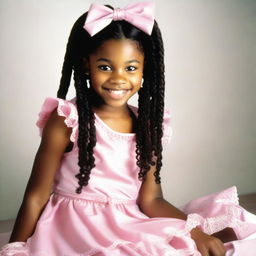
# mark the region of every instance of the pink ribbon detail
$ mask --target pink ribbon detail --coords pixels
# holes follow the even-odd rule
[[[91,4],[88,13],[85,23],[83,28],[92,36],[93,36],[110,24],[113,21],[124,20],[141,30],[150,35],[152,31],[154,24],[154,2],[142,2],[140,3],[130,4],[123,8],[117,8],[113,10],[103,5],[95,4]]]

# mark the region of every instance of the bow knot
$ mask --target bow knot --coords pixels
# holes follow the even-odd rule
[[[116,8],[115,10],[114,8],[113,15],[113,19],[114,21],[123,20],[125,19],[125,14],[124,10],[123,10],[120,8]]]
[[[113,10],[103,5],[95,4],[91,4],[87,16],[84,26],[84,28],[92,37],[107,26],[113,21],[125,20],[126,21],[149,35],[151,34],[154,24],[154,2],[141,2],[143,3],[130,4],[123,8],[117,8]]]

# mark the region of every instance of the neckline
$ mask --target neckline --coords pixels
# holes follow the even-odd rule
[[[109,127],[98,115],[94,112],[95,119],[101,127],[110,133],[118,136],[130,138],[135,137],[136,133],[124,133],[116,131]],[[133,105],[128,105],[129,108],[133,114],[137,117],[137,114],[136,107],[132,106]]]

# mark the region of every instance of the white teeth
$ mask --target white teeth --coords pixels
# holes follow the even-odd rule
[[[125,92],[125,90],[109,90],[112,94],[119,95],[126,93]]]

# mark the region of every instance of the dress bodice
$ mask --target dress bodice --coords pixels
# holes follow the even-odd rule
[[[138,177],[139,168],[136,163],[136,144],[135,133],[121,133],[113,130],[95,113],[96,138],[97,142],[94,148],[95,166],[91,171],[90,178],[87,186],[84,186],[81,194],[91,198],[102,198],[106,197],[122,199],[136,199],[141,183]],[[42,133],[42,130],[52,110],[57,107],[58,115],[66,117],[65,122],[68,127],[72,127],[72,133],[70,139],[74,144],[72,151],[64,154],[62,160],[61,164],[55,178],[54,190],[62,193],[66,193],[78,196],[75,191],[78,186],[75,175],[79,173],[78,158],[78,148],[76,143],[78,135],[78,116],[75,102],[75,98],[69,101],[53,98],[47,98],[44,103],[37,123]],[[166,110],[164,118],[164,139],[168,140],[171,134],[169,129],[170,115]],[[137,108],[133,106],[129,105],[130,110],[137,116]]]

